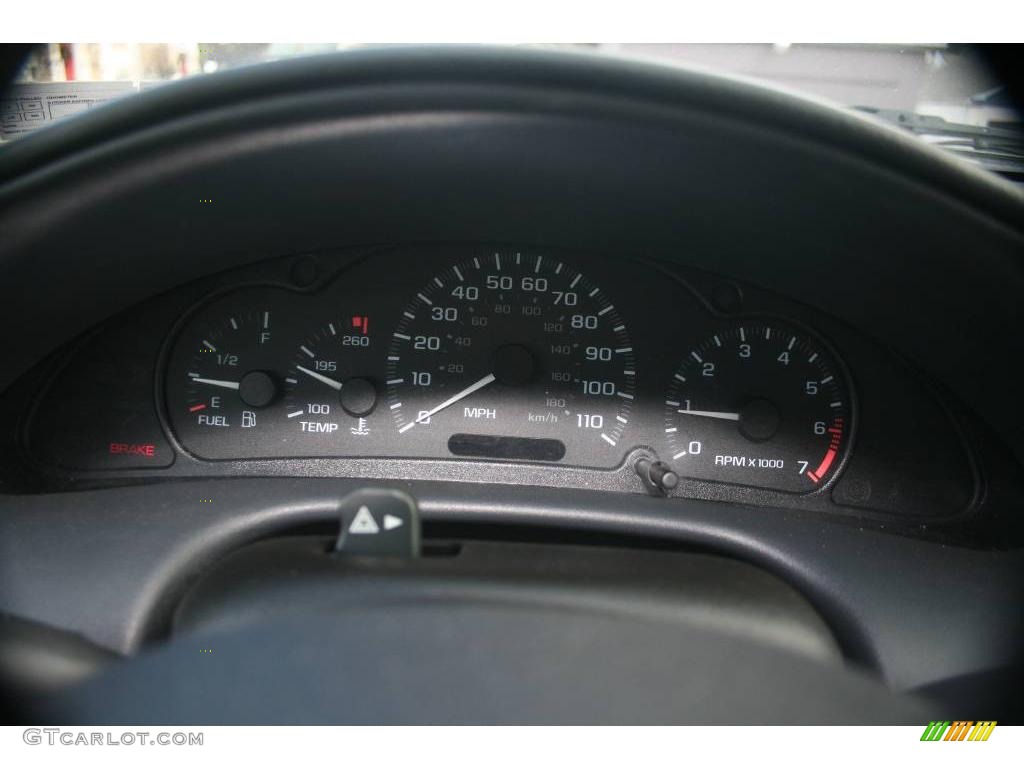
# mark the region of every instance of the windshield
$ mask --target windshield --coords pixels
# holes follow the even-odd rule
[[[538,48],[587,52],[605,56],[640,58],[738,76],[863,111],[882,121],[899,126],[994,171],[1019,180],[1024,169],[1020,135],[1021,120],[998,77],[986,66],[981,52],[973,46],[946,44],[914,45],[852,44],[683,44],[572,43],[528,46]],[[35,47],[10,93],[3,100],[2,140],[10,141],[67,117],[164,82],[214,73],[264,62],[362,47],[352,43],[302,44],[262,43],[52,43]],[[980,132],[949,131],[948,123],[984,129]],[[927,116],[927,122],[913,121],[910,117]]]

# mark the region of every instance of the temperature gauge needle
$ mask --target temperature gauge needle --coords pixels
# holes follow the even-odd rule
[[[192,381],[233,390],[239,390],[240,386],[239,382],[203,378],[199,377],[192,377]]]
[[[470,395],[488,385],[496,380],[495,374],[489,374],[481,379],[457,393],[432,409],[422,414],[414,421],[400,428],[399,432],[402,433],[412,428],[418,423],[422,423],[437,413]]]
[[[702,417],[711,418],[734,421],[740,421],[740,413],[728,412],[694,410],[678,409],[678,413]]]
[[[343,385],[342,382],[337,381],[297,364],[296,368],[301,372],[327,385],[333,389],[340,391]]]

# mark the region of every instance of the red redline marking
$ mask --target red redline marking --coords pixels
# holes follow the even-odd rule
[[[820,479],[819,477],[812,472],[806,472],[807,476],[815,483],[817,483]]]
[[[817,476],[820,479],[827,472],[833,461],[836,455],[836,449],[830,448],[825,455],[820,465],[816,469],[813,474]]]
[[[199,404],[197,405],[189,408],[190,413],[191,412],[195,412],[207,408],[206,404]]]

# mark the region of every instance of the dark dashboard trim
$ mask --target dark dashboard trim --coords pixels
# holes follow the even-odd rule
[[[957,161],[918,140],[852,112],[841,110],[804,96],[773,90],[751,81],[628,58],[612,59],[593,55],[493,47],[422,46],[414,48],[383,48],[299,58],[255,66],[162,86],[19,140],[0,154],[0,184],[28,174],[70,155],[101,146],[115,136],[141,131],[180,118],[180,102],[187,99],[193,112],[228,109],[258,99],[289,96],[295,93],[398,83],[542,87],[552,92],[562,89],[678,108],[701,109],[742,120],[756,119],[760,127],[799,135],[860,156],[967,203],[988,215],[995,214],[1020,232],[1024,193],[996,176]],[[548,97],[548,106],[558,112],[560,100]]]
[[[897,689],[910,690],[953,677],[974,674],[1017,661],[1024,611],[1020,598],[1024,550],[996,552],[953,548],[829,521],[815,514],[714,503],[517,486],[434,482],[383,483],[371,481],[281,478],[178,481],[151,487],[140,486],[41,496],[0,496],[0,610],[73,631],[122,654],[137,651],[152,638],[183,591],[208,566],[239,546],[301,527],[335,521],[338,501],[357,487],[394,486],[417,497],[425,521],[518,525],[660,538],[724,553],[764,567],[797,587],[825,617],[849,658],[878,670]],[[953,594],[958,610],[949,611]]]

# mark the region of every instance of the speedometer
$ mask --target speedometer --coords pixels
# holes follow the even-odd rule
[[[628,424],[635,393],[636,373],[632,343],[617,309],[596,285],[564,262],[541,255],[516,252],[489,252],[466,260],[433,277],[405,307],[387,350],[387,402],[400,438],[431,446],[446,445],[451,455],[609,465],[622,453],[617,447]]]

